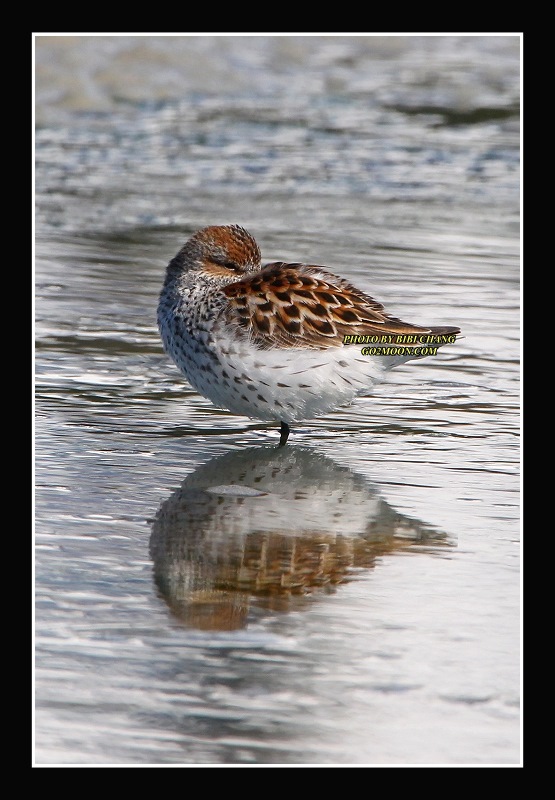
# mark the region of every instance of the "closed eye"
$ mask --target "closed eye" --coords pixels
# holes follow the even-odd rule
[[[238,273],[242,273],[244,272],[243,268],[236,263],[230,260],[226,260],[217,258],[213,258],[213,261],[220,266]]]

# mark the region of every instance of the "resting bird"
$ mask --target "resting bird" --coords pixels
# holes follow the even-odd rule
[[[437,352],[437,348],[455,340],[460,331],[459,327],[418,325],[404,322],[386,312],[379,302],[324,267],[299,263],[273,262],[262,267],[260,249],[251,234],[238,225],[209,226],[194,233],[168,265],[158,307],[158,324],[164,348],[194,389],[218,407],[239,415],[281,424],[280,447],[286,444],[291,425],[332,411],[351,402],[356,397],[369,395],[393,366]]]

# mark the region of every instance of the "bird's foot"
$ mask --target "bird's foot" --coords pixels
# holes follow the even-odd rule
[[[290,433],[290,429],[288,424],[284,422],[281,422],[280,439],[278,447],[283,447],[286,443],[288,439]]]

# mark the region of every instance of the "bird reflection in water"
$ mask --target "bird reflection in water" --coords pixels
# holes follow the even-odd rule
[[[250,611],[256,608],[280,612],[306,607],[307,596],[330,591],[356,576],[357,571],[373,568],[380,557],[404,549],[433,549],[451,544],[445,534],[396,512],[362,476],[305,447],[244,449],[213,459],[193,472],[160,507],[152,525],[150,552],[154,567],[154,577],[158,590],[175,616],[192,627],[204,630],[232,630],[247,626]]]

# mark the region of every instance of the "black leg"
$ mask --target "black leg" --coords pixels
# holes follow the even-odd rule
[[[290,429],[287,423],[281,421],[281,427],[279,447],[281,447],[285,445],[288,439],[290,433]]]

